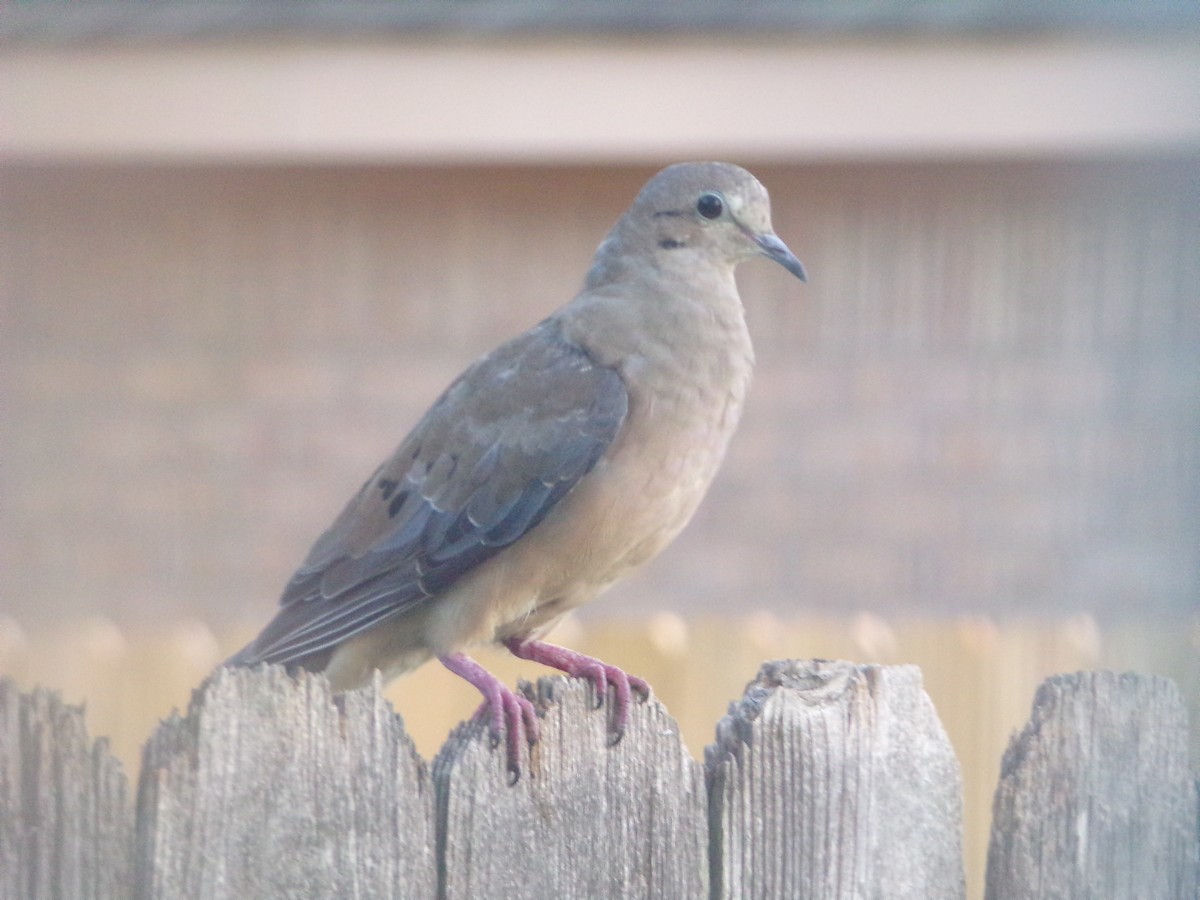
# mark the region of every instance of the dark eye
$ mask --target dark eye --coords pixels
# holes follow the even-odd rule
[[[707,219],[713,219],[717,218],[722,214],[724,207],[723,201],[720,196],[714,193],[705,193],[700,196],[696,204],[696,208],[700,215]]]

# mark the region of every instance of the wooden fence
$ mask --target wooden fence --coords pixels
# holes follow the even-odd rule
[[[458,727],[428,767],[378,689],[332,697],[321,677],[289,678],[279,670],[220,672],[196,693],[188,713],[165,720],[146,745],[136,799],[104,741],[90,740],[81,713],[44,689],[22,694],[11,681],[0,681],[0,898],[398,897],[403,898],[958,898],[963,896],[960,769],[916,668],[819,661],[767,662],[718,726],[702,765],[686,753],[674,721],[656,700],[637,707],[623,743],[606,747],[606,724],[585,683],[550,677],[525,688],[544,714],[542,742],[524,758],[525,775],[510,787],[503,755],[476,721]],[[987,874],[986,898],[1196,899],[1200,881],[1200,806],[1187,759],[1187,718],[1177,688],[1166,678],[1087,671],[1050,679],[1039,688],[1029,723],[1009,743],[996,793]]]

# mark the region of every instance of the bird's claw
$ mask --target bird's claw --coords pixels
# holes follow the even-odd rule
[[[523,734],[528,746],[532,747],[539,740],[540,732],[537,714],[532,702],[526,697],[504,688],[499,694],[499,703],[486,699],[477,711],[476,717],[487,722],[490,748],[494,751],[503,741],[505,745],[506,765],[509,775],[509,786],[515,785],[521,774],[521,739]]]
[[[614,696],[608,743],[611,747],[620,742],[626,730],[633,693],[637,694],[641,703],[647,701],[652,693],[646,681],[636,676],[629,675],[619,668],[573,650],[534,640],[523,641],[513,638],[505,642],[510,652],[519,657],[547,665],[573,677],[583,678],[593,686],[594,709],[600,709],[604,704],[609,688],[613,689]]]
[[[476,662],[463,654],[457,653],[439,657],[445,666],[468,681],[480,691],[484,699],[474,716],[487,724],[491,750],[496,750],[504,741],[509,784],[514,785],[520,778],[521,742],[522,734],[530,747],[538,741],[540,733],[537,711],[529,698],[510,689]],[[537,641],[523,641],[513,638],[505,644],[516,656],[553,667],[571,676],[587,680],[592,685],[596,710],[603,706],[610,687],[614,691],[607,744],[612,747],[622,740],[628,724],[630,708],[635,694],[642,703],[650,697],[650,688],[643,679],[629,675],[622,670],[580,653]]]
[[[477,663],[462,654],[451,654],[440,658],[445,666],[471,683],[483,694],[484,699],[473,718],[486,722],[489,733],[489,745],[492,750],[498,749],[502,740],[505,744],[506,762],[510,786],[515,784],[520,778],[521,740],[523,734],[529,746],[535,745],[540,735],[538,716],[533,703],[526,697],[511,690]]]

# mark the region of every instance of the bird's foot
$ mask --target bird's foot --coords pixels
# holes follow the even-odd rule
[[[536,640],[525,640],[510,638],[503,643],[516,657],[540,663],[559,670],[573,677],[585,678],[593,684],[597,708],[603,705],[609,684],[614,688],[614,704],[609,743],[614,746],[623,737],[628,721],[633,692],[644,702],[651,694],[649,686],[643,679],[629,675],[619,668],[605,663],[595,658],[555,645]]]
[[[476,687],[485,699],[475,715],[488,723],[493,747],[497,746],[502,738],[506,741],[507,767],[512,785],[520,778],[520,742],[523,733],[528,744],[532,746],[539,739],[539,726],[536,711],[529,699],[514,692],[474,660],[461,652],[439,656],[439,661],[447,668]]]

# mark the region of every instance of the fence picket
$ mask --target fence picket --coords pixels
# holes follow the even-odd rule
[[[1107,900],[1196,900],[1200,846],[1196,830],[1200,822],[1195,775],[1189,771],[1187,718],[1178,689],[1167,679],[1130,673],[1085,672],[1051,677],[1038,689],[1028,725],[1013,737],[1006,752],[995,797],[986,882],[986,899],[1103,897]]]
[[[0,678],[0,898],[102,900],[124,895],[128,891],[133,820],[128,808],[126,776],[103,739],[93,742],[87,734],[82,707],[66,705],[56,693],[41,688],[22,695],[13,682]]]
[[[526,759],[526,770],[514,785],[508,785],[504,747],[492,747],[485,726],[475,721],[456,729],[433,765],[444,846],[445,898],[512,897],[530,900],[603,897],[638,898],[702,898],[708,895],[706,796],[702,768],[686,753],[676,723],[656,700],[634,705],[627,733],[618,745],[607,746],[606,710],[596,710],[590,684],[558,677],[541,679],[535,689],[525,684],[526,693],[544,713],[541,739]]]
[[[711,845],[714,895],[724,898],[871,898],[939,900],[965,896],[962,856],[961,781],[958,764],[914,666],[887,667],[843,662],[790,660],[765,663],[745,694],[718,726],[716,743],[706,752],[713,826]]]
[[[414,750],[401,721],[380,697],[378,688],[348,693],[334,700],[324,677],[302,674],[292,679],[276,666],[263,671],[220,670],[197,692],[186,717],[175,716],[163,723],[146,746],[138,795],[135,870],[137,898],[395,897],[424,900],[435,896],[433,796],[426,766]]]

